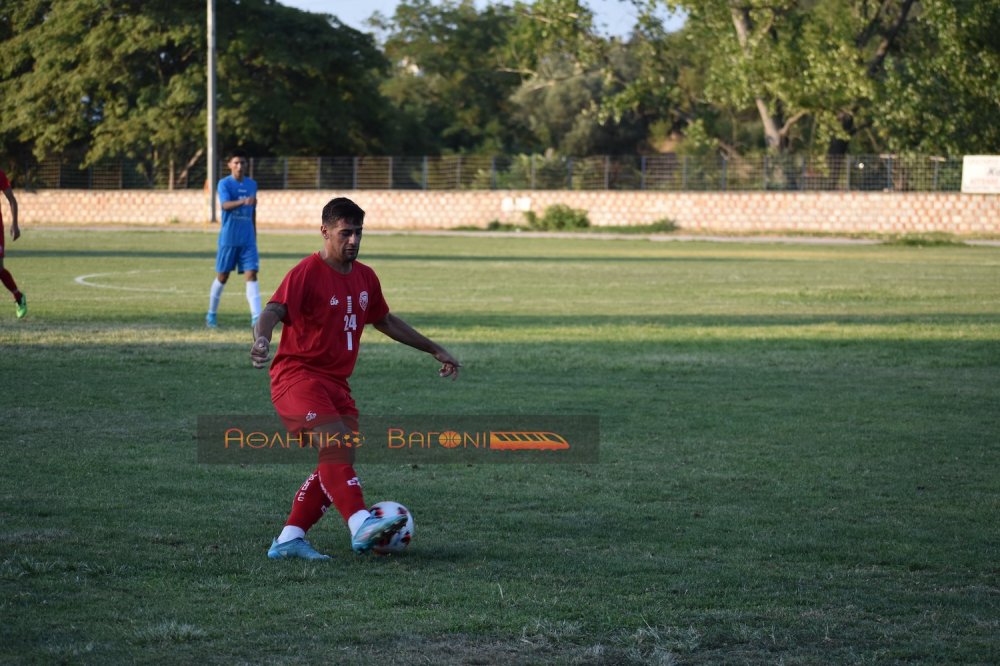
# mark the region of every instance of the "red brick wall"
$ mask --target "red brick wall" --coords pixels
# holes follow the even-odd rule
[[[950,193],[818,192],[794,193],[774,192],[684,193],[593,191],[410,191],[363,190],[339,192],[306,190],[265,190],[259,194],[258,219],[262,228],[298,228],[318,225],[323,205],[334,196],[349,196],[367,211],[367,223],[374,229],[446,229],[468,225],[484,226],[493,220],[520,223],[524,207],[541,214],[548,206],[559,203],[587,210],[593,226],[629,226],[670,218],[683,230],[713,232],[759,232],[884,233],[943,232],[958,234],[1000,233],[1000,196]],[[16,191],[22,224],[94,225],[105,224],[161,225],[203,223],[208,219],[207,195],[200,191],[70,190]]]

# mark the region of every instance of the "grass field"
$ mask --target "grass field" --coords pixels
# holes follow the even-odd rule
[[[416,515],[416,541],[400,558],[354,557],[340,519],[331,514],[309,535],[331,563],[271,562],[264,555],[308,469],[292,465],[224,466],[195,463],[195,417],[206,414],[271,413],[266,374],[250,368],[248,310],[236,275],[225,294],[217,333],[202,326],[216,240],[212,233],[26,230],[5,261],[29,296],[29,318],[15,322],[12,302],[0,309],[0,435],[3,457],[0,505],[0,660],[4,662],[324,663],[996,663],[1000,645],[1000,248],[669,243],[638,241],[368,236],[361,257],[378,271],[393,310],[455,352],[466,364],[459,382],[440,381],[430,358],[368,331],[352,386],[361,410],[379,414],[600,414],[600,465],[372,465],[359,468],[369,501],[396,499]],[[313,235],[268,235],[261,238],[263,293],[269,294],[289,267],[319,246]]]

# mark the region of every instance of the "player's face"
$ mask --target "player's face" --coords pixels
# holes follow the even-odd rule
[[[356,259],[359,251],[362,233],[362,225],[342,219],[337,221],[335,225],[322,227],[327,256],[342,263],[350,263]]]
[[[248,164],[247,159],[240,157],[232,157],[228,163],[232,176],[237,179],[241,180]]]

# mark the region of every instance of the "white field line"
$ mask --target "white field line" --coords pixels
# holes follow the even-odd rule
[[[143,273],[156,273],[165,272],[162,270],[134,270],[130,271],[125,271],[101,273],[81,275],[74,278],[74,282],[83,286],[95,288],[140,292],[171,293],[181,293],[176,287],[160,289],[154,288],[121,286],[96,283],[90,281],[91,279],[111,276],[124,275],[131,275]]]

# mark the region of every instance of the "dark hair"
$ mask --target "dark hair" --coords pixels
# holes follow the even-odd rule
[[[358,205],[348,198],[342,197],[338,197],[329,201],[324,207],[322,213],[322,224],[325,226],[333,226],[340,220],[345,220],[351,223],[359,226],[363,225],[365,213]]]
[[[229,153],[229,158],[228,156],[227,162],[235,158],[239,158],[248,159],[246,152],[241,149],[235,149]]]

